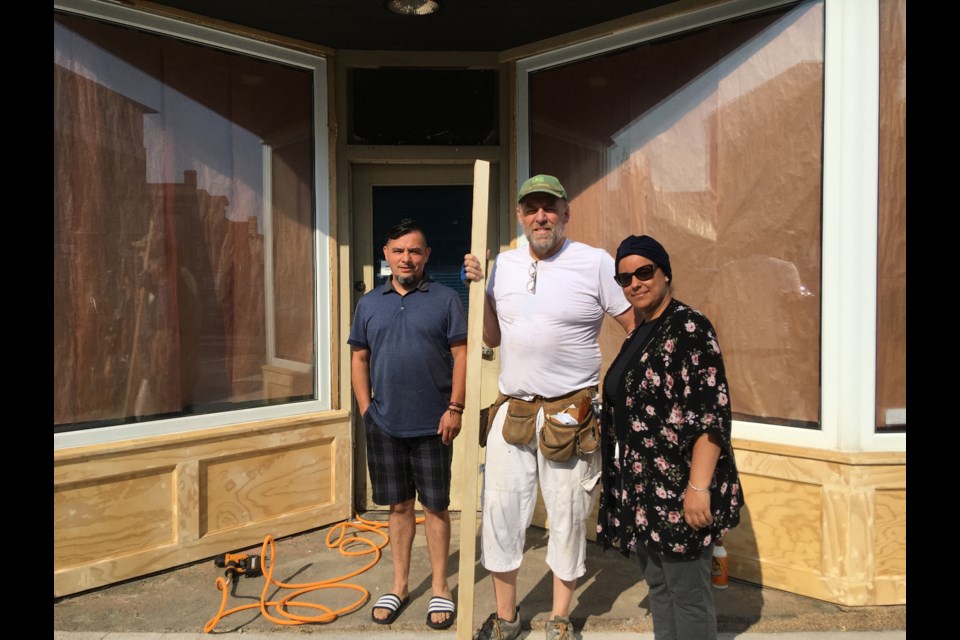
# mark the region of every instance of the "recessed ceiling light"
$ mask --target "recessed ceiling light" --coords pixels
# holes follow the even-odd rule
[[[439,3],[434,0],[388,0],[386,3],[387,8],[392,12],[403,15],[428,15],[434,13],[439,10]]]

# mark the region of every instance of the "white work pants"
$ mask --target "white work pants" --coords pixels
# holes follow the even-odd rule
[[[527,528],[531,523],[536,503],[538,482],[547,512],[549,531],[546,562],[556,576],[565,581],[577,579],[585,574],[586,533],[585,526],[595,504],[597,482],[601,471],[600,450],[581,458],[574,454],[564,463],[547,460],[540,452],[537,443],[544,419],[542,408],[537,416],[535,437],[529,444],[519,446],[506,443],[501,435],[508,408],[505,402],[499,409],[488,436],[483,482],[482,513],[481,565],[491,572],[509,572],[521,566]]]

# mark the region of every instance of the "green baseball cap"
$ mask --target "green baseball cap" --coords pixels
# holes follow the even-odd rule
[[[550,194],[556,197],[566,199],[568,194],[557,178],[549,175],[540,174],[527,179],[522,185],[518,193],[517,203],[520,203],[524,197],[532,193],[538,192],[542,192]]]

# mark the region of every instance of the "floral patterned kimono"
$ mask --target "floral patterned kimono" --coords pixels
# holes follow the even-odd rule
[[[602,447],[603,455],[602,489],[598,525],[598,540],[607,548],[615,546],[626,555],[638,542],[664,556],[687,559],[699,557],[713,542],[739,523],[743,497],[731,443],[731,409],[723,361],[713,326],[703,314],[677,300],[671,301],[649,333],[646,345],[635,351],[630,363],[613,363],[625,366],[618,389],[608,389],[604,382]],[[722,447],[710,489],[713,526],[694,531],[684,520],[683,502],[689,476],[693,443],[701,434],[716,434]],[[630,341],[635,338],[644,339],[639,329],[625,341],[617,360],[628,354]]]

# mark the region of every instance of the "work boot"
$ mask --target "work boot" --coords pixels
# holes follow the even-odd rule
[[[546,640],[573,640],[573,629],[569,619],[558,616],[547,621],[545,631]]]
[[[489,616],[474,636],[474,640],[513,640],[518,637],[521,629],[519,614],[519,607],[517,607],[515,619],[511,622],[499,618],[495,612]]]

